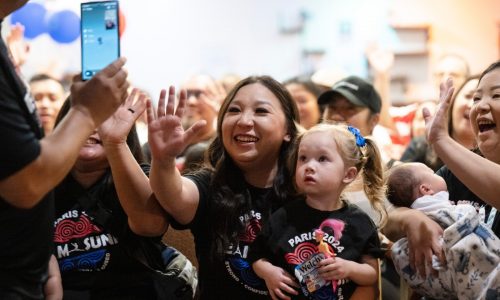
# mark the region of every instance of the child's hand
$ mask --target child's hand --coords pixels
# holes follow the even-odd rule
[[[270,295],[273,300],[282,299],[292,299],[286,294],[298,295],[298,291],[294,288],[299,288],[299,285],[296,283],[294,278],[284,270],[282,268],[274,266],[270,266],[267,271],[264,279],[267,287],[269,291]]]
[[[318,270],[320,274],[324,280],[329,281],[343,279],[348,278],[351,272],[352,266],[351,261],[347,260],[337,257],[333,257],[324,259],[318,264],[319,268]]]

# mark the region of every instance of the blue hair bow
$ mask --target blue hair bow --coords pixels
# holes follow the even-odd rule
[[[366,145],[366,141],[365,139],[361,134],[359,130],[359,129],[356,128],[351,126],[348,126],[347,128],[355,137],[356,141],[356,145],[359,147],[363,147]]]

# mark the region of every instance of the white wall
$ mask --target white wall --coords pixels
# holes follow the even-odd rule
[[[432,26],[430,45],[432,53],[432,59],[435,60],[444,53],[453,52],[462,55],[470,63],[472,73],[480,72],[493,62],[499,59],[500,27],[500,0],[427,0],[407,1],[394,1],[391,10],[391,22],[402,24],[428,24]]]
[[[185,0],[168,0],[164,1],[150,0],[121,0],[120,4],[126,19],[126,28],[121,41],[122,55],[128,58],[127,66],[131,82],[155,95],[159,94],[159,89],[171,84],[178,85],[191,74],[202,72],[218,77],[227,73],[236,73],[245,76],[252,74],[268,74],[281,79],[300,73],[300,40],[298,35],[280,35],[279,30],[279,21],[280,10],[297,4],[297,0],[265,0],[243,1],[213,0],[207,1]],[[80,70],[80,39],[69,45],[55,44],[47,34],[30,41],[32,54],[23,71],[28,76],[36,72],[50,68],[55,69],[55,73]],[[79,12],[79,1],[43,1],[49,10],[70,9]]]
[[[147,90],[156,98],[160,88],[173,84],[178,86],[189,74],[204,72],[217,77],[227,73],[235,73],[245,76],[252,74],[268,74],[282,80],[310,70],[311,66],[303,59],[303,50],[325,50],[323,57],[316,62],[314,67],[341,66],[349,73],[365,76],[366,62],[363,55],[367,43],[376,38],[381,39],[383,43],[392,42],[387,23],[407,24],[429,24],[433,28],[431,44],[434,53],[457,49],[472,63],[474,71],[478,71],[497,58],[498,42],[496,23],[500,20],[500,0],[396,0],[238,0],[121,0],[120,4],[126,17],[126,29],[122,39],[122,54],[128,58],[127,66],[132,83]],[[32,55],[23,70],[27,76],[52,68],[57,73],[80,71],[80,40],[68,45],[55,44],[46,34],[31,41]],[[79,1],[57,0],[31,0],[44,3],[48,10],[71,9],[79,13]],[[309,17],[300,34],[280,34],[280,27],[296,25],[300,11],[305,11]]]
[[[285,77],[299,71],[298,37],[294,36],[283,36],[278,33],[277,10],[288,2],[295,2],[290,0],[271,1],[265,0],[243,1],[212,0],[208,1],[182,0],[155,1],[151,0],[132,1],[123,1],[123,9],[127,16],[127,27],[122,41],[123,55],[129,58],[130,79],[140,85],[157,89],[172,84],[178,84],[190,74],[204,72],[216,77],[233,72],[244,76],[252,74],[268,74],[278,77]]]

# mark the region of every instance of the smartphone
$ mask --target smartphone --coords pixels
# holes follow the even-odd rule
[[[98,2],[91,2],[81,3],[81,47],[82,69],[82,80],[89,80],[98,72],[120,56],[119,23],[119,8],[118,1],[102,1]]]

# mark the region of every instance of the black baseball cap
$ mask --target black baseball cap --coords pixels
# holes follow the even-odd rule
[[[373,86],[373,85],[359,77],[355,76],[350,76],[339,81],[332,86],[331,90],[324,92],[318,99],[318,104],[323,105],[329,103],[332,99],[334,95],[341,95],[356,106],[368,107],[373,113],[380,113],[381,109],[381,100],[380,96]]]

